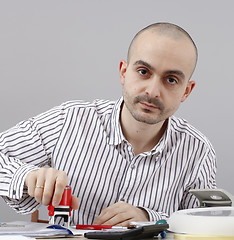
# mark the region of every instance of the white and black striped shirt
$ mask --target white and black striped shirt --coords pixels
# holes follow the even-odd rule
[[[121,99],[116,102],[97,100],[92,103],[81,101],[74,101],[68,102],[36,117],[20,123],[15,127],[5,132],[0,135],[0,193],[10,206],[20,213],[32,213],[39,205],[33,198],[27,195],[27,189],[24,189],[24,180],[27,173],[33,169],[47,165],[66,172],[74,195],[79,197],[79,210],[73,211],[72,224],[91,224],[96,217],[100,214],[101,210],[117,202],[122,198],[128,203],[145,209],[149,214],[151,222],[167,216],[179,209],[194,207],[198,204],[196,199],[187,192],[192,188],[215,188],[216,160],[215,152],[207,138],[184,120],[172,116],[169,120],[167,130],[158,144],[150,151],[135,155],[131,146],[124,138],[119,121],[120,107],[123,100]]]

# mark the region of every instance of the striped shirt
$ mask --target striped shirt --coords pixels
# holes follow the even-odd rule
[[[73,192],[79,199],[79,209],[74,211],[71,218],[72,224],[91,224],[103,209],[117,202],[123,197],[127,203],[146,209],[152,222],[167,217],[173,212],[180,209],[196,207],[199,201],[187,191],[194,188],[215,188],[216,160],[215,152],[207,138],[184,120],[177,118],[173,116],[169,118],[167,130],[159,142],[152,150],[135,156],[132,146],[125,138],[122,132],[119,119],[122,100],[115,101],[96,100],[91,103],[80,101],[71,101],[63,104],[35,117],[21,123],[0,135],[0,194],[10,206],[20,213],[26,214],[34,211],[40,206],[34,199],[27,194],[27,190],[24,186],[24,182],[27,172],[48,165],[67,173]]]

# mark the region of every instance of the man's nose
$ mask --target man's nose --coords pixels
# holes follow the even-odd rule
[[[148,79],[145,90],[146,95],[150,96],[152,98],[156,98],[160,97],[161,86],[160,79],[157,77],[153,77],[155,78]]]

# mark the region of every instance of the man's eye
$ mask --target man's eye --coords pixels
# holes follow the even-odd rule
[[[148,74],[148,71],[144,69],[139,69],[138,71],[141,75],[145,75],[144,76]]]
[[[177,82],[178,81],[174,78],[171,77],[167,78],[167,82],[171,84],[176,84]]]

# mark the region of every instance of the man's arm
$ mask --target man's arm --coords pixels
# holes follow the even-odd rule
[[[179,209],[183,209],[194,208],[199,206],[199,202],[197,198],[192,194],[188,191],[191,189],[212,189],[216,188],[216,172],[217,168],[216,159],[216,155],[212,147],[211,148],[207,150],[207,153],[201,160],[197,169],[192,172],[190,179],[188,181],[186,189],[185,189],[183,197],[180,204]],[[193,176],[197,176],[196,178]]]
[[[34,211],[37,206],[38,208],[38,202],[32,197],[27,194],[27,185],[24,184],[27,174],[42,167],[50,164],[51,157],[54,147],[56,144],[64,122],[65,112],[62,105],[38,116],[22,122],[7,131],[0,134],[0,194],[9,205],[19,212],[24,213],[28,213]]]

